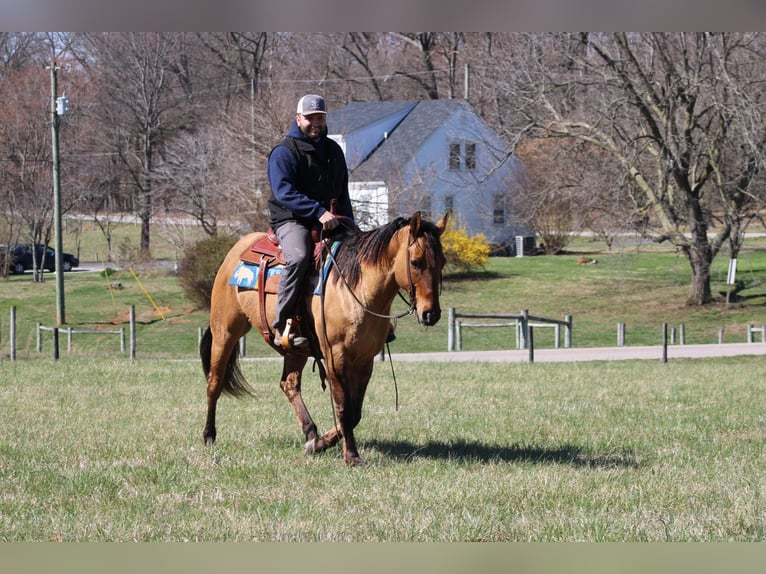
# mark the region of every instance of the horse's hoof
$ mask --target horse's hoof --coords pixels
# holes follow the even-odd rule
[[[358,456],[348,456],[345,460],[347,466],[352,467],[358,466],[363,464],[363,460]]]
[[[205,442],[206,446],[213,446],[213,445],[215,442],[215,437],[211,436],[207,436],[206,438],[205,436]]]
[[[316,438],[315,438],[306,442],[304,448],[304,452],[306,455],[315,454],[316,452]]]

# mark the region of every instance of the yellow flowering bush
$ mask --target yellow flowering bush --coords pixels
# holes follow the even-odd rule
[[[448,268],[460,272],[470,272],[484,268],[489,258],[490,248],[485,235],[480,233],[470,237],[463,226],[457,228],[451,220],[441,239]]]

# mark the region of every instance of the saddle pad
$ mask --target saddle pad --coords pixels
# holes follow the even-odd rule
[[[243,288],[253,289],[257,289],[258,274],[260,271],[259,265],[252,264],[241,260],[232,274],[229,284]],[[321,295],[321,285],[327,277],[333,261],[333,257],[327,257],[324,263],[322,271],[322,282],[317,282],[318,276],[314,274],[311,278],[311,285],[314,295]],[[281,275],[285,265],[278,264],[268,266],[266,278],[267,281],[276,276]],[[331,253],[334,257],[340,245],[341,241],[336,241],[330,247]]]
[[[260,266],[244,262],[240,262],[235,269],[228,284],[244,288],[256,289],[259,270]],[[282,265],[277,265],[267,269],[267,280],[272,277],[281,274],[283,267]]]

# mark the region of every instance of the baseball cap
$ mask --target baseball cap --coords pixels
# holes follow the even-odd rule
[[[318,113],[326,113],[326,106],[324,98],[318,95],[304,95],[299,101],[297,107],[297,113],[303,115],[308,115]]]

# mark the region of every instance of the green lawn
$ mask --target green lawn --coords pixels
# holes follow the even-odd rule
[[[463,313],[517,314],[526,309],[533,315],[561,319],[570,314],[574,323],[573,344],[577,347],[612,346],[617,343],[617,323],[626,323],[626,342],[630,345],[660,345],[663,322],[678,330],[684,324],[687,343],[716,343],[722,331],[724,342],[746,342],[748,325],[766,325],[766,240],[751,240],[739,258],[738,277],[744,287],[730,304],[725,304],[727,261],[723,256],[714,261],[713,286],[719,302],[700,308],[685,305],[689,289],[689,268],[684,258],[665,247],[628,245],[609,251],[597,243],[579,239],[566,255],[516,258],[491,258],[485,270],[469,278],[446,276],[442,292],[443,317],[439,324],[427,329],[418,325],[413,316],[399,320],[393,352],[447,351],[448,307]],[[127,329],[131,305],[135,308],[137,324],[137,355],[146,357],[195,355],[199,329],[207,325],[207,311],[195,308],[184,295],[169,263],[159,270],[136,263],[136,277],[125,267],[108,279],[97,273],[76,272],[65,274],[66,325],[75,328],[101,330]],[[33,283],[31,273],[0,280],[0,357],[9,355],[8,322],[10,306],[17,307],[17,352],[24,357],[36,356],[36,323],[52,327],[55,322],[55,280],[49,273],[43,283]],[[464,328],[463,350],[491,350],[515,348],[515,330],[508,328]],[[74,335],[73,354],[120,352],[118,336]],[[268,356],[272,353],[256,333],[250,333],[247,351],[250,356]],[[535,332],[536,347],[554,346],[552,328]],[[51,348],[51,335],[43,338],[44,354]],[[403,311],[405,304],[397,300],[393,310]],[[583,257],[595,263],[579,264]]]
[[[766,363],[757,358],[557,364],[404,363],[397,366],[398,410],[389,369],[375,370],[356,437],[364,465],[352,469],[343,465],[339,446],[319,456],[302,454],[303,436],[278,385],[280,365],[277,361],[245,361],[243,371],[255,388],[256,398],[220,401],[216,446],[205,447],[201,434],[205,413],[205,387],[198,361],[112,358],[0,362],[0,485],[0,540],[5,541],[701,541],[764,541],[766,509],[764,501]],[[314,375],[307,375],[303,393],[321,431],[332,425],[329,399]]]

